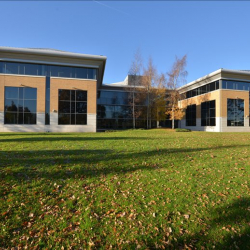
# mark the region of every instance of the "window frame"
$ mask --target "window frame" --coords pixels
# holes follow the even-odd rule
[[[36,125],[37,123],[37,88],[25,87],[5,86],[4,91],[4,124],[7,125]],[[17,90],[17,94],[16,98],[14,97],[7,97],[7,92],[9,88],[14,88]],[[24,104],[28,102],[35,102],[35,109],[32,111],[27,112],[27,110]],[[11,103],[15,103],[16,101],[16,111],[12,111],[8,110],[9,106],[7,106],[7,101],[8,103],[11,99]],[[30,90],[31,89],[35,92],[35,96],[32,98],[25,98],[26,94],[26,90]],[[11,116],[16,116],[16,122],[12,122],[8,121],[8,117],[10,117]],[[25,122],[28,117],[29,119],[29,115],[33,121],[32,123]],[[34,104],[31,104],[32,108],[34,108]]]
[[[209,100],[211,101],[202,102],[201,105],[201,126],[216,126],[216,100]],[[214,110],[214,116],[211,115],[211,111]],[[212,122],[213,121],[215,122]]]
[[[196,126],[196,122],[197,114],[196,116],[197,109],[197,105],[195,104],[191,104],[193,105],[188,105],[186,108],[186,125],[187,127],[192,126]],[[188,113],[189,112],[191,113]]]
[[[87,110],[88,104],[87,99],[88,101],[88,92],[87,90],[83,90],[75,89],[77,90],[67,89],[58,89],[58,125],[87,125],[88,123],[87,114],[88,114]],[[69,95],[65,97],[67,99],[60,99],[60,92],[63,92],[61,91],[65,91],[65,93],[69,92]],[[80,117],[84,118],[79,121],[83,121],[82,123],[77,121]],[[77,91],[79,95],[81,92],[83,95],[82,97],[77,95]],[[68,110],[68,112],[63,112],[63,108]],[[82,108],[86,111],[84,112],[79,112]],[[66,104],[65,107],[61,106],[62,104]],[[77,110],[77,105],[78,106],[78,112]],[[69,105],[68,107],[66,106]],[[65,122],[62,121],[64,120]]]
[[[231,98],[228,98],[227,101],[227,126],[230,127],[244,127],[244,118],[245,104],[245,100],[243,99],[238,99],[240,98],[235,99]],[[233,120],[229,120],[229,102],[232,102],[233,106],[231,112],[235,114],[237,112],[243,113],[239,119],[239,121],[235,120],[239,117],[235,116]],[[239,109],[237,111],[236,107],[239,108],[239,102],[241,102],[243,105],[243,110],[240,111]],[[239,114],[237,115],[239,116]]]

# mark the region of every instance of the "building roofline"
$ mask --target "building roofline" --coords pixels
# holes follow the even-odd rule
[[[22,48],[4,47],[0,46],[0,52],[7,52],[18,53],[33,54],[49,56],[68,57],[78,58],[81,59],[93,59],[105,61],[107,60],[107,57],[106,56],[98,55],[93,55],[77,53],[63,51],[51,49],[30,48]]]
[[[0,54],[9,54],[14,57],[17,55],[27,56],[29,62],[30,61],[34,61],[33,57],[42,58],[42,61],[46,61],[46,58],[55,58],[57,62],[72,61],[80,61],[90,65],[95,65],[100,68],[99,69],[99,76],[97,80],[98,86],[101,86],[103,80],[106,63],[107,58],[106,56],[98,55],[93,55],[77,53],[62,51],[53,49],[33,48],[17,48],[0,46]],[[71,63],[67,62],[68,65],[74,65]]]
[[[178,90],[181,90],[189,87],[195,84],[213,76],[221,73],[228,73],[237,74],[246,75],[250,75],[250,72],[248,71],[238,70],[234,70],[224,69],[223,68],[216,70],[209,74],[195,80],[185,85],[178,88]]]

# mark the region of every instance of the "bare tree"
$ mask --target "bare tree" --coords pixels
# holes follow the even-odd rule
[[[133,128],[136,128],[136,119],[138,118],[146,120],[148,129],[152,128],[152,120],[156,120],[158,124],[158,122],[166,117],[165,113],[166,109],[166,78],[164,74],[158,75],[157,70],[153,63],[152,57],[149,57],[147,65],[143,67],[142,59],[139,49],[135,54],[130,68],[128,77],[129,81],[129,88],[130,92],[129,103],[131,106],[133,118]],[[144,71],[142,73],[142,66]]]
[[[138,96],[136,96],[136,86],[137,88],[140,84],[141,78],[141,74],[143,62],[140,50],[138,48],[134,55],[134,58],[131,65],[129,72],[129,76],[132,83],[132,84],[130,87],[130,95],[131,93],[130,103],[132,107],[133,125],[133,129],[135,129],[136,125],[136,119],[138,116],[139,115],[135,108],[136,104],[136,101],[140,101],[136,99],[138,99]]]
[[[182,110],[178,108],[178,102],[180,99],[180,95],[178,91],[178,87],[179,87],[186,82],[187,71],[185,69],[187,61],[187,56],[185,55],[181,58],[176,57],[175,61],[172,66],[171,70],[167,73],[168,77],[167,87],[169,90],[167,99],[169,108],[171,111],[166,113],[170,113],[170,118],[172,121],[172,129],[174,129],[174,123],[175,119],[181,119],[183,115],[183,111]]]
[[[142,89],[146,94],[147,112],[147,129],[151,128],[152,122],[152,111],[154,96],[154,88],[157,87],[157,71],[154,65],[153,66],[153,61],[151,57],[149,57],[148,63],[143,73],[143,79],[142,84],[143,82],[144,89]]]

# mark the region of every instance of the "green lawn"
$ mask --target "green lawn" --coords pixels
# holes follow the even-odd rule
[[[14,134],[0,133],[0,248],[18,247],[32,249],[52,248],[77,249],[81,248],[106,249],[150,249],[154,248],[183,249],[250,249],[250,133],[208,133],[202,132],[178,133],[167,130],[134,130],[121,132],[76,134],[30,133],[18,133]]]

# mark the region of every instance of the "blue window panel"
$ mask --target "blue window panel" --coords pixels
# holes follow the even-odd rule
[[[18,99],[18,88],[16,87],[5,87],[5,98],[8,99]]]
[[[36,100],[24,100],[24,109],[23,107],[24,112],[30,112],[35,113],[37,108],[36,105]]]
[[[36,100],[37,98],[37,89],[35,88],[24,88],[24,99],[29,100]]]

